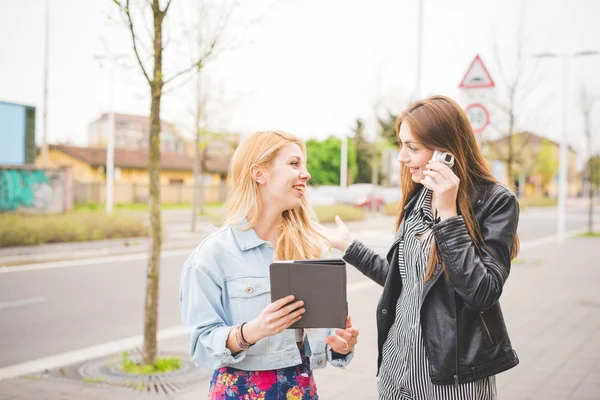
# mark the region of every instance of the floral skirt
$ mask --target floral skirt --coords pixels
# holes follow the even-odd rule
[[[310,365],[309,358],[302,353],[302,364],[277,370],[257,371],[244,371],[229,367],[223,367],[215,371],[211,380],[208,400],[319,400],[313,374]]]

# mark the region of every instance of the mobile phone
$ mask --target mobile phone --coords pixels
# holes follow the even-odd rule
[[[450,168],[452,168],[455,162],[455,159],[453,155],[447,152],[443,152],[438,150],[435,150],[432,157],[431,161],[435,161],[440,162],[449,167]],[[428,182],[432,181],[432,177],[426,176],[424,180]]]

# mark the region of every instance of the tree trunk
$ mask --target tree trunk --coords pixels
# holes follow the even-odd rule
[[[158,0],[153,0],[154,30],[154,71],[151,84],[151,103],[150,126],[149,157],[150,197],[151,250],[147,268],[143,351],[142,358],[143,364],[148,365],[154,364],[157,352],[158,297],[160,266],[160,257],[162,241],[161,213],[160,204],[160,112],[163,81],[162,70],[162,23],[164,15],[160,9]]]
[[[203,215],[205,212],[205,197],[204,172],[204,161],[207,153],[206,148],[203,148],[201,154],[199,164],[200,184],[199,199],[198,197],[199,203],[199,213]]]
[[[199,170],[198,166],[199,162],[198,145],[199,147],[198,139],[196,136],[194,153],[193,170],[194,179],[193,183],[192,204],[191,226],[190,228],[191,232],[195,232],[196,228],[196,216],[197,212],[196,208],[197,204],[197,195],[199,179]]]

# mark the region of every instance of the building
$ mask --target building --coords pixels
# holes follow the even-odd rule
[[[512,140],[513,152],[513,175],[510,179],[516,188],[523,186],[523,195],[528,196],[556,196],[558,192],[558,179],[559,143],[528,131],[514,133]],[[488,142],[483,145],[483,151],[493,168],[495,176],[504,184],[509,184],[507,160],[508,156],[508,136]],[[567,155],[567,169],[568,195],[574,196],[581,192],[582,188],[581,172],[577,171],[576,165],[577,159],[577,153],[573,147],[568,146]],[[544,167],[543,163],[549,164],[552,168]],[[554,172],[549,178],[547,170]]]
[[[75,188],[75,203],[103,203],[106,178],[106,149],[102,148],[67,146],[69,145],[49,145],[48,166],[56,168],[70,166]],[[115,149],[114,159],[115,171],[115,203],[134,203],[147,201],[149,189],[149,157],[148,150],[135,150]],[[162,152],[160,164],[161,201],[165,203],[188,203],[192,201],[194,184],[193,163],[194,157],[176,152]],[[209,193],[205,196],[208,202],[224,202],[228,171],[231,156],[227,154],[212,152],[208,146],[202,164],[204,172],[203,182]]]
[[[150,125],[150,121],[149,117],[115,113],[114,115],[115,135],[115,149],[136,150],[146,149],[149,147]],[[185,140],[173,124],[167,122],[161,121],[161,130],[160,134],[161,152],[170,152],[183,153],[185,146]],[[109,127],[108,120],[108,114],[104,113],[97,119],[89,124],[88,129],[88,144],[90,147],[107,148]]]
[[[36,150],[35,143],[35,107],[16,103],[0,102],[0,165],[18,165],[33,164],[35,161]]]

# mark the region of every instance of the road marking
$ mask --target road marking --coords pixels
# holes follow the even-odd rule
[[[24,306],[34,304],[47,302],[47,299],[43,297],[37,297],[35,298],[24,299],[13,301],[0,303],[0,309],[16,307]]]
[[[143,343],[143,334],[129,338],[115,341],[93,346],[86,348],[55,355],[24,363],[11,366],[0,369],[0,380],[13,378],[24,375],[42,371],[52,369],[71,364],[124,351],[139,346]],[[158,341],[180,336],[184,333],[182,327],[178,326],[162,330],[158,332]]]
[[[14,378],[20,376],[75,363],[124,351],[132,348],[141,346],[143,342],[143,334],[129,338],[110,342],[78,350],[55,355],[28,362],[7,367],[0,369],[0,380]],[[33,265],[25,267],[17,267],[16,272],[23,269],[30,270],[52,268],[58,268],[63,266],[88,265],[98,263],[148,258],[147,255],[139,254],[135,255],[108,257],[89,260],[49,263],[55,265]],[[157,335],[157,340],[163,340],[181,336],[185,333],[181,326],[176,326],[159,331]],[[347,292],[352,293],[380,286],[370,280],[366,279],[347,286]],[[530,248],[550,243],[557,240],[557,235],[551,236],[521,243],[521,248]],[[162,252],[164,256],[189,254],[189,250],[174,250]],[[566,237],[576,236],[586,230],[568,231]]]
[[[23,272],[58,268],[84,266],[114,262],[141,260],[148,259],[148,252],[141,253],[113,256],[98,257],[76,260],[60,261],[43,263],[39,263],[16,266],[6,266],[0,267],[0,273]],[[180,250],[167,250],[161,252],[161,257],[188,255],[192,253],[193,249],[182,249]]]
[[[52,369],[71,364],[128,350],[132,348],[141,346],[143,342],[143,335],[139,335],[132,337],[97,345],[82,349],[55,355],[24,363],[11,366],[0,369],[0,379],[9,379],[46,370]],[[159,341],[177,337],[186,334],[181,326],[176,326],[159,331],[157,335]],[[370,280],[366,280],[347,285],[347,292],[351,293],[370,288],[378,287],[379,286]]]

